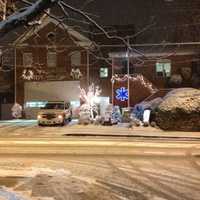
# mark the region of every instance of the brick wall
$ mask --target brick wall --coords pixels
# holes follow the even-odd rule
[[[71,63],[71,58],[70,54],[75,51],[81,51],[81,65],[78,67],[83,75],[80,81],[81,83],[81,87],[86,87],[86,83],[87,71],[86,67],[87,59],[87,55],[85,51],[82,47],[77,47],[67,33],[60,29],[55,30],[55,25],[51,24],[51,23],[38,32],[38,34],[33,36],[25,41],[24,42],[24,46],[21,45],[16,48],[16,55],[17,77],[17,102],[23,105],[24,101],[24,82],[28,80],[23,80],[22,75],[23,70],[28,67],[23,66],[23,53],[32,53],[33,59],[33,63],[32,68],[38,68],[38,62],[41,67],[47,74],[43,80],[52,80],[54,81],[62,79],[63,80],[68,80],[72,81],[73,80],[70,74],[72,68]],[[48,67],[47,62],[47,55],[48,51],[52,52],[56,52],[57,59],[55,68]],[[47,38],[48,33],[52,32],[55,31],[56,38],[52,44]]]

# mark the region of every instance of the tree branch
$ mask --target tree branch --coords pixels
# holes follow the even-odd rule
[[[50,8],[56,4],[59,0],[38,0],[37,2],[31,5],[21,12],[15,13],[7,18],[6,20],[0,22],[0,37],[2,37],[7,33],[15,28],[26,24],[31,21],[36,17],[42,13],[47,9]]]

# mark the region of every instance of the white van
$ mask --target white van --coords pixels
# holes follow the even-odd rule
[[[39,126],[44,125],[59,125],[64,126],[66,122],[67,121],[71,121],[72,117],[72,111],[69,103],[67,103],[63,101],[54,101],[50,102],[47,102],[45,106],[41,108],[39,112],[38,113],[37,117],[38,123]]]

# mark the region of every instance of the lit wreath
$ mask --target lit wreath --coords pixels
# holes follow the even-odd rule
[[[24,69],[22,73],[22,78],[25,80],[32,80],[34,77],[34,72],[32,70],[28,69]]]

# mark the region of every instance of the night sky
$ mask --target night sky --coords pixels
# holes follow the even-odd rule
[[[199,39],[200,25],[199,27],[200,19],[200,0],[89,0],[87,6],[83,6],[85,1],[73,0],[71,4],[90,13],[94,14],[93,18],[100,24],[104,26],[121,25],[134,25],[135,29],[135,32],[137,32],[149,25],[154,24],[153,26],[138,37],[137,39],[139,43],[144,42],[159,42],[168,41],[173,42],[198,41]],[[69,2],[68,0],[65,2]]]
[[[125,26],[129,25],[135,28],[132,34],[137,33],[149,26],[151,27],[144,31],[135,38],[135,43],[151,43],[174,42],[194,42],[199,41],[200,35],[200,0],[65,0],[65,2],[71,5],[81,9],[86,12],[91,14],[90,16],[97,22],[104,27],[121,26]],[[75,13],[69,12],[71,18],[85,20]],[[67,24],[72,26],[76,25],[76,22],[68,20],[65,20]],[[63,14],[61,10],[55,8],[52,10],[57,10],[56,14],[61,17]],[[78,24],[85,29],[89,28],[84,24]],[[19,32],[22,30],[19,28]],[[14,37],[9,37],[9,39]]]

